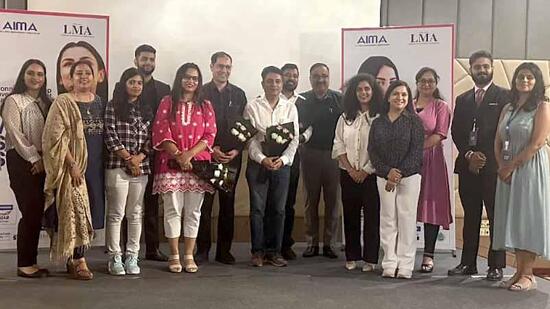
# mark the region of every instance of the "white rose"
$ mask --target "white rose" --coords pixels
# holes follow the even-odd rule
[[[236,125],[240,127],[241,126],[243,125],[239,122],[236,122]]]
[[[287,143],[288,140],[287,139],[283,139],[281,144],[283,144]]]
[[[278,136],[276,133],[272,133],[271,135],[271,139],[276,140]]]
[[[215,172],[214,170],[214,175],[215,177],[219,177],[221,174],[220,170],[216,170]]]
[[[209,180],[211,181],[210,182],[213,184],[214,184],[216,180],[213,178]]]
[[[286,134],[289,133],[289,130],[285,128],[284,127],[282,131],[284,131],[282,132]]]
[[[224,181],[222,180],[221,179],[218,183],[219,186],[221,187],[223,185]]]
[[[217,167],[219,170],[223,169],[223,165],[222,164],[218,164]]]
[[[280,136],[279,135],[276,139],[276,141],[278,144],[282,144],[283,142],[283,138]]]
[[[232,135],[237,136],[239,134],[238,130],[237,130],[234,128],[232,128],[231,131]]]
[[[241,130],[242,131],[246,131],[246,127],[244,125],[240,124],[239,127]]]
[[[246,141],[246,138],[242,133],[238,135],[238,139],[243,142]]]

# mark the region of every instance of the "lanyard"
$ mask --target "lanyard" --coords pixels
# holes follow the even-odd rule
[[[517,110],[513,109],[511,110],[511,114],[506,123],[505,129],[506,137],[506,141],[510,142],[510,136],[511,138],[510,131],[510,125],[511,123],[516,117],[520,112],[520,109]]]

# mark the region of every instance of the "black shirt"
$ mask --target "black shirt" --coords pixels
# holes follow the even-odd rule
[[[216,116],[217,134],[214,142],[214,146],[219,146],[222,151],[231,151],[235,146],[234,137],[230,134],[230,130],[236,120],[242,117],[247,101],[245,93],[242,89],[228,82],[226,86],[220,92],[214,82],[212,80],[211,82],[204,84],[201,90],[201,98],[209,101],[212,103]],[[242,151],[245,145],[240,143],[238,145],[237,150]]]
[[[301,94],[305,99],[305,101],[296,103],[299,115],[300,127],[305,128],[312,127],[313,130],[311,138],[304,146],[319,150],[327,150],[331,152],[335,134],[335,130],[338,119],[342,113],[341,103],[342,95],[336,91],[328,90],[327,94],[322,98],[317,98],[313,91],[311,90]]]
[[[170,94],[170,86],[160,81],[154,80],[152,77],[151,80],[143,85],[143,89],[141,97],[141,101],[145,104],[148,104],[151,108],[155,115],[161,100],[163,97]]]
[[[392,123],[386,114],[382,114],[374,120],[369,133],[368,151],[371,162],[376,170],[376,174],[380,177],[386,178],[391,168],[396,168],[401,171],[403,177],[407,177],[419,173],[421,169],[423,161],[423,154],[424,132],[422,123],[419,117],[407,111],[405,111]]]

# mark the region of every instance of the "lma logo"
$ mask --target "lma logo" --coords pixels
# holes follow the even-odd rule
[[[411,45],[426,44],[439,44],[438,38],[437,37],[434,33],[424,32],[421,32],[417,33],[411,33],[410,36],[410,40],[409,44]]]
[[[356,41],[356,45],[359,46],[385,46],[390,44],[388,42],[384,35],[367,34],[365,35],[361,35]]]
[[[69,25],[65,24],[63,27],[63,35],[67,36],[86,37],[93,37],[93,34],[89,26],[74,23]]]
[[[24,33],[39,34],[38,29],[34,23],[25,21],[5,21],[7,22],[1,24],[2,26],[1,31],[4,32],[20,33]]]

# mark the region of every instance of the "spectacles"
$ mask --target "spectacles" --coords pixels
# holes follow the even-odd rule
[[[198,82],[198,76],[196,76],[184,75],[182,79],[187,81]]]
[[[416,82],[419,84],[426,84],[431,85],[436,84],[436,80],[432,79],[422,79]]]

